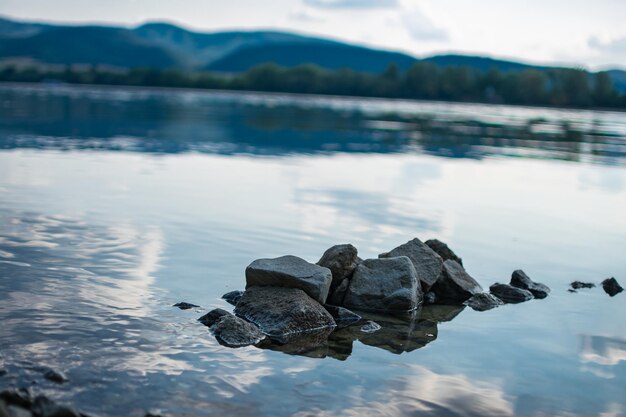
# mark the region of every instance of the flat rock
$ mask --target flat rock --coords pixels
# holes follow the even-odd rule
[[[588,283],[579,281],[575,281],[570,284],[570,285],[572,289],[577,290],[583,288],[594,288],[596,285],[593,283]]]
[[[259,259],[252,262],[246,269],[246,288],[258,286],[279,287],[300,289],[321,304],[325,304],[328,296],[332,279],[332,272],[327,268],[313,264],[295,256],[288,255],[277,258],[269,259]]]
[[[332,316],[338,328],[344,328],[361,321],[362,317],[348,309],[342,307],[330,305],[325,305],[324,307]]]
[[[494,295],[500,299],[505,303],[519,303],[527,301],[533,299],[533,295],[530,291],[515,287],[507,284],[495,283],[490,288],[490,293]]]
[[[243,294],[245,292],[238,290],[236,291],[232,291],[225,294],[221,297],[223,299],[230,304],[234,306],[236,306],[237,303]]]
[[[317,263],[317,265],[330,269],[332,276],[331,291],[340,285],[344,279],[349,278],[352,274],[357,265],[358,256],[357,255],[357,248],[350,244],[343,244],[339,245],[336,245],[326,250],[321,258]]]
[[[547,297],[550,292],[550,288],[544,284],[535,282],[531,279],[521,270],[515,270],[512,274],[510,285],[519,288],[527,290],[531,292],[535,298],[542,299]]]
[[[500,306],[504,304],[504,302],[495,296],[489,293],[481,293],[473,295],[469,300],[464,303],[475,311],[484,311],[492,309]]]
[[[390,258],[402,256],[407,256],[412,262],[423,290],[426,291],[433,286],[441,274],[443,261],[441,257],[419,239],[416,238],[408,242],[395,248],[388,252],[380,254],[378,258]]]
[[[443,242],[436,239],[431,239],[424,242],[424,243],[441,257],[443,261],[448,260],[453,260],[463,266],[462,259],[458,256],[449,248],[447,244]]]
[[[334,305],[335,306],[339,306],[343,305],[344,300],[345,296],[350,284],[350,280],[346,277],[335,289],[331,289],[327,300],[326,304]]]
[[[623,289],[614,277],[606,279],[602,282],[602,284],[604,291],[612,297],[623,291]]]
[[[240,347],[254,345],[258,343],[266,337],[256,326],[238,317],[228,314],[221,317],[209,328],[220,344],[230,347]]]
[[[217,308],[209,312],[198,319],[201,323],[209,327],[216,323],[221,317],[231,315],[231,313],[221,308]]]
[[[438,303],[450,303],[457,304],[462,303],[470,298],[474,295],[483,292],[483,290],[479,283],[466,272],[462,266],[455,261],[451,260],[446,260],[443,264],[443,268],[442,275],[432,288],[432,292],[436,293],[436,299]]]
[[[355,270],[344,300],[344,306],[357,310],[385,312],[403,312],[415,310],[421,303],[423,297],[421,289],[418,283],[416,272],[410,259],[406,255],[392,258],[368,259],[359,264]]]
[[[177,307],[182,310],[186,310],[199,307],[198,305],[193,304],[185,302],[181,302],[174,304],[173,307]]]
[[[239,301],[235,309],[235,314],[256,325],[265,334],[279,341],[286,341],[300,333],[319,330],[326,328],[334,328],[336,325],[332,316],[324,307],[310,297],[302,290],[295,288],[273,287],[249,287]]]

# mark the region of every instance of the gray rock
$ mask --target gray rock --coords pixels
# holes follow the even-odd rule
[[[239,301],[235,309],[235,314],[255,324],[263,333],[277,340],[286,342],[300,333],[319,330],[326,328],[334,328],[336,325],[332,317],[324,307],[307,295],[304,291],[295,288],[273,287],[249,287]]]
[[[430,291],[424,294],[424,304],[426,305],[435,304],[437,300],[436,294],[434,292]]]
[[[432,288],[432,292],[436,294],[437,303],[451,303],[455,304],[462,303],[476,294],[484,292],[479,283],[466,272],[460,264],[452,260],[446,260],[443,264],[443,268],[442,275]]]
[[[272,259],[258,259],[251,263],[246,269],[246,288],[257,286],[262,286],[292,288],[301,289],[312,298],[321,304],[325,304],[327,299],[332,279],[332,272],[327,268],[313,264],[295,256],[288,255]]]
[[[209,327],[216,323],[221,317],[231,315],[229,312],[220,308],[218,308],[209,312],[198,319],[201,323]]]
[[[325,305],[324,307],[332,316],[338,328],[344,328],[361,321],[362,317],[348,309],[342,307],[330,305]]]
[[[8,405],[6,408],[6,413],[7,417],[32,417],[32,415],[31,411],[21,407],[13,405]]]
[[[339,245],[336,245],[328,249],[317,263],[317,265],[330,269],[332,274],[331,292],[342,283],[345,279],[350,277],[357,265],[357,250],[352,244],[343,244]]]
[[[604,291],[612,297],[623,291],[623,289],[614,277],[606,279],[602,282],[602,284]]]
[[[447,244],[436,239],[431,239],[424,242],[424,243],[441,257],[443,261],[448,260],[454,260],[462,266],[463,264],[462,259],[455,254],[448,246]]]
[[[428,291],[432,287],[439,277],[442,271],[442,267],[443,261],[441,257],[430,248],[418,239],[416,238],[408,242],[395,248],[389,252],[380,254],[378,258],[389,258],[403,256],[407,256],[412,262],[421,285],[424,292]]]
[[[0,399],[0,417],[10,417],[9,412],[7,408],[7,405],[3,399]]]
[[[245,292],[238,290],[236,291],[232,291],[225,294],[221,297],[223,299],[235,307],[237,303],[243,294]]]
[[[44,372],[44,377],[48,380],[57,383],[61,384],[66,382],[69,380],[68,379],[64,373],[53,369],[49,369]]]
[[[519,303],[524,302],[530,300],[534,298],[530,291],[515,287],[507,284],[495,283],[490,288],[490,293],[494,295],[500,299],[505,303]]]
[[[344,300],[351,281],[347,278],[345,278],[338,287],[330,291],[326,304],[334,305],[339,306],[343,305]]]
[[[58,404],[44,396],[41,395],[35,398],[32,408],[34,414],[38,417],[80,417],[80,413],[70,407],[64,405]]]
[[[265,339],[265,335],[256,327],[252,324],[238,317],[228,314],[221,317],[209,328],[220,344],[230,347],[240,347],[254,345]]]
[[[358,265],[354,273],[344,300],[344,306],[358,310],[385,312],[403,312],[415,310],[422,301],[423,295],[417,280],[415,269],[409,258],[405,256],[391,258],[369,259]]]
[[[594,288],[596,285],[593,283],[588,283],[579,281],[575,281],[570,284],[571,288],[575,290],[583,288]]]
[[[493,295],[489,293],[480,293],[474,295],[468,300],[464,303],[476,311],[484,311],[492,309],[500,306],[504,304],[502,300]]]
[[[361,326],[360,331],[367,334],[372,333],[379,331],[382,327],[377,323],[373,321],[369,320],[365,324]]]
[[[186,310],[199,307],[198,305],[193,304],[185,302],[181,302],[174,304],[173,307],[177,307],[182,310]]]
[[[16,405],[25,408],[30,408],[33,400],[30,391],[26,388],[20,388],[0,392],[0,399],[4,400],[6,404]]]
[[[550,288],[546,285],[541,283],[536,283],[531,279],[521,270],[515,270],[512,274],[510,285],[516,287],[527,290],[531,292],[535,298],[542,299],[547,297],[550,292]]]

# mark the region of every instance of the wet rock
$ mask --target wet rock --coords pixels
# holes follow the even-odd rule
[[[265,334],[284,343],[301,333],[328,328],[334,328],[336,325],[332,317],[324,307],[310,297],[302,290],[295,288],[273,287],[249,287],[239,301],[235,309],[235,314],[256,325]]]
[[[623,289],[614,277],[606,279],[602,282],[602,284],[604,291],[612,297],[623,291]]]
[[[254,345],[265,339],[265,335],[254,325],[238,317],[229,314],[223,315],[209,328],[220,344],[230,347],[240,347]]]
[[[198,319],[201,323],[209,327],[216,323],[221,317],[231,315],[231,313],[221,308],[217,308],[209,312]]]
[[[181,302],[174,304],[173,307],[177,307],[182,310],[186,310],[199,307],[198,305],[193,304],[185,302]]]
[[[500,306],[504,304],[502,300],[493,295],[489,293],[480,293],[476,294],[464,303],[471,308],[476,311],[484,311],[492,309]]]
[[[432,292],[436,293],[437,303],[446,303],[459,304],[465,301],[474,295],[483,292],[483,290],[479,283],[466,272],[460,264],[452,260],[446,260],[443,264],[443,270],[441,276],[432,288]]]
[[[31,394],[29,390],[25,388],[20,388],[18,389],[8,390],[0,392],[0,399],[4,400],[7,405],[15,405],[26,408],[30,408],[32,404],[33,399]]]
[[[9,414],[7,407],[7,406],[4,400],[0,399],[0,417],[10,417]]]
[[[68,379],[64,373],[53,369],[49,369],[44,372],[44,377],[48,380],[57,383],[61,384],[66,382],[69,380]]]
[[[236,306],[238,302],[242,295],[243,295],[244,291],[236,290],[237,291],[232,291],[225,294],[221,297],[223,299],[233,306]]]
[[[567,291],[571,293],[577,293],[578,291],[574,289],[570,288],[567,290]]]
[[[490,288],[490,292],[494,295],[500,299],[505,303],[519,303],[524,302],[530,300],[534,298],[530,291],[515,287],[507,284],[495,283]]]
[[[39,395],[34,401],[32,408],[33,413],[38,417],[81,417],[79,412],[68,406],[62,405],[55,402],[44,396]]]
[[[536,283],[531,279],[521,270],[515,270],[512,274],[510,285],[519,288],[527,290],[531,292],[535,298],[542,299],[547,297],[550,292],[550,288],[546,285],[541,283]]]
[[[360,327],[360,331],[367,334],[372,333],[379,331],[382,327],[377,323],[373,321],[369,320],[371,321],[368,321]]]
[[[593,283],[588,283],[579,281],[575,281],[570,284],[570,285],[572,289],[577,290],[583,288],[594,288],[596,285]]]
[[[410,259],[405,256],[391,258],[369,259],[362,262],[355,270],[344,300],[344,306],[357,310],[385,312],[403,312],[415,310],[422,301],[423,296],[417,280],[416,272]]]
[[[338,328],[342,328],[347,327],[358,322],[362,319],[361,316],[355,313],[348,309],[342,307],[330,305],[325,305],[324,307],[332,316]]]
[[[431,239],[424,242],[424,243],[441,257],[443,261],[448,260],[454,260],[462,266],[463,264],[462,259],[455,254],[448,246],[447,244],[436,239]]]
[[[6,408],[6,413],[7,417],[32,417],[32,415],[31,411],[18,406],[10,405],[9,404]]]
[[[442,267],[443,261],[441,257],[419,239],[416,238],[408,242],[395,248],[389,252],[380,254],[378,258],[389,258],[403,256],[407,256],[412,262],[419,280],[424,291],[428,291],[438,279],[442,271]]]
[[[357,265],[357,250],[352,244],[342,244],[340,245],[336,245],[328,249],[317,263],[317,265],[330,269],[332,275],[331,292],[342,283],[346,279],[350,277]]]
[[[346,277],[340,284],[340,285],[333,290],[331,290],[326,303],[332,305],[339,306],[343,305],[344,299],[345,299],[345,295],[348,289],[350,284],[350,280]]]
[[[424,295],[424,304],[426,305],[435,304],[437,299],[436,295],[434,292],[430,291],[425,294]]]
[[[1,377],[7,374],[9,372],[6,369],[2,368],[0,368],[0,377]]]
[[[288,255],[272,259],[259,259],[252,262],[246,269],[246,290],[250,287],[261,286],[292,288],[299,289],[303,291],[320,304],[325,304],[328,296],[332,279],[332,272],[327,268],[313,264],[295,256]]]

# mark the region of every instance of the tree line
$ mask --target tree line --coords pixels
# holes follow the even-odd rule
[[[348,69],[328,70],[312,65],[304,65],[292,68],[284,68],[272,63],[262,64],[240,74],[232,75],[214,73],[138,68],[126,70],[114,70],[92,66],[79,68],[67,66],[64,70],[52,70],[41,67],[25,67],[5,66],[0,69],[0,81],[21,82],[63,82],[81,84],[91,84],[240,90],[392,98],[472,102],[593,108],[626,108],[626,95],[617,91],[608,72],[591,73],[582,69],[570,68],[531,69],[504,72],[496,69],[485,71],[469,67],[442,67],[426,62],[418,62],[405,71],[401,71],[396,64],[391,64],[380,74],[361,73]]]

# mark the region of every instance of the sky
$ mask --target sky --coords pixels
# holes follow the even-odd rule
[[[355,0],[62,0],[0,0],[0,15],[13,18],[69,23],[102,23],[131,26],[154,20],[172,22],[194,30],[215,31],[226,29],[277,29],[321,36],[373,47],[397,50],[417,56],[451,52],[514,59],[530,63],[575,65],[593,69],[617,67],[626,68],[626,0]]]

